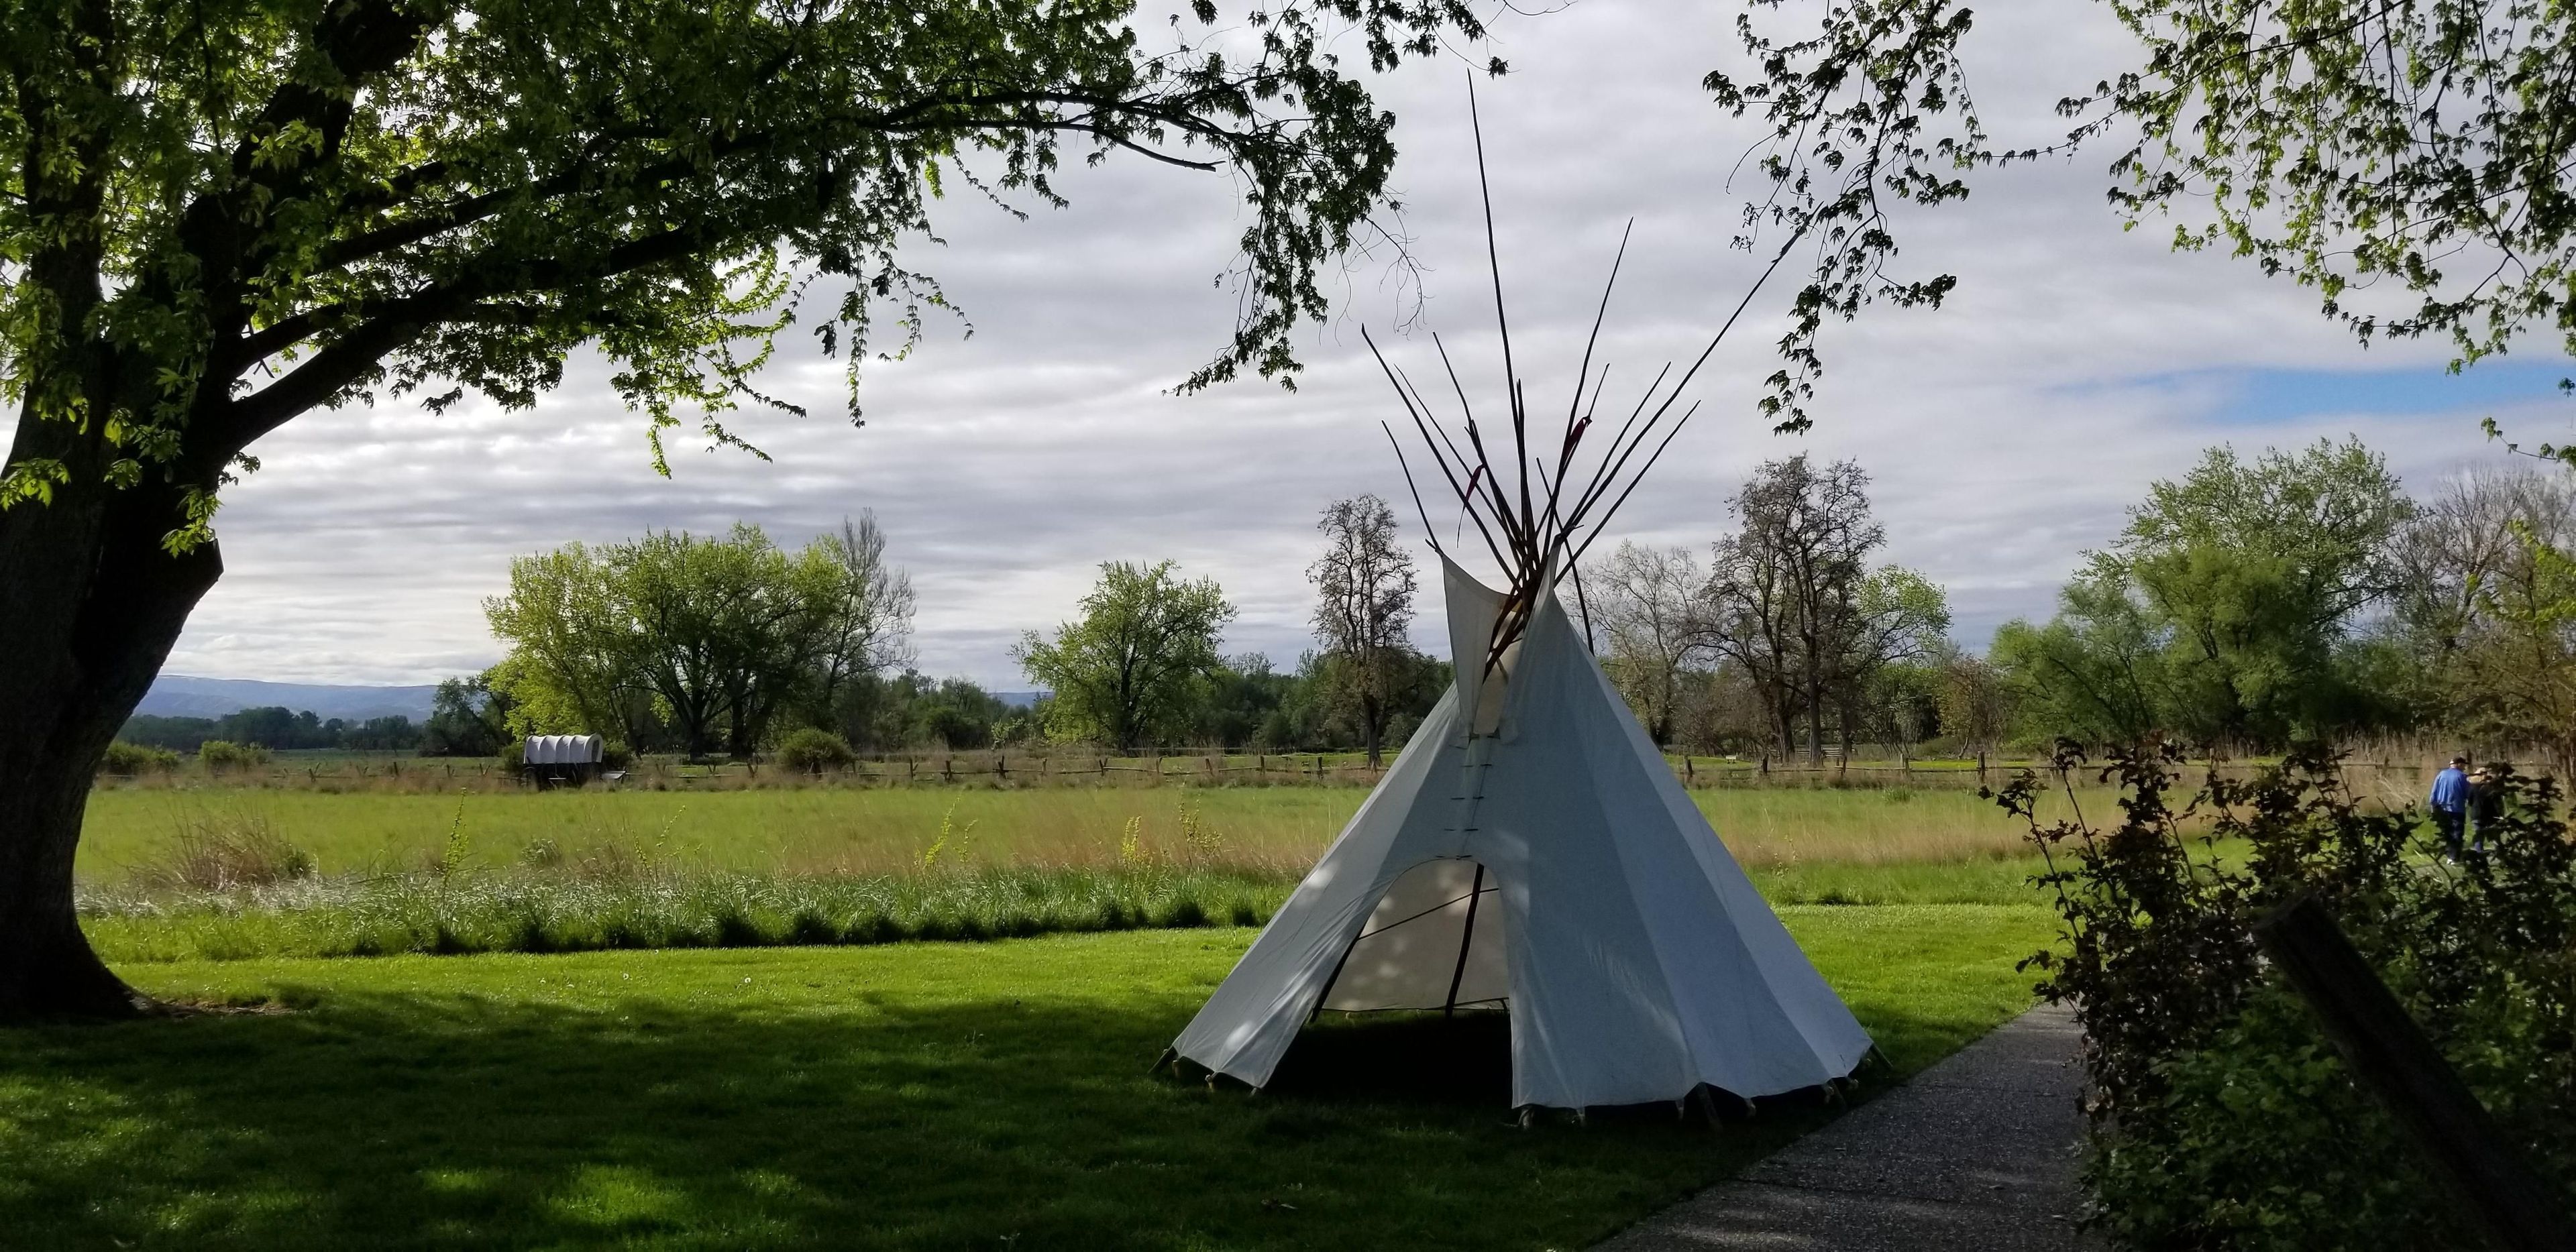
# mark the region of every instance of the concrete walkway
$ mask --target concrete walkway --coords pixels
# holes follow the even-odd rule
[[[2064,1010],[2036,1008],[1866,1105],[1789,1145],[1737,1176],[1642,1222],[1599,1246],[1596,1252],[1699,1252],[1706,1249],[1876,1250],[1929,1248],[2048,1252],[2097,1247],[2070,1225],[2078,1198],[2073,1178],[2082,1119],[2078,1106],[2081,1075],[2075,1059],[2080,1033]]]

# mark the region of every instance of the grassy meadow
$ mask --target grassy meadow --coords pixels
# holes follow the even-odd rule
[[[0,1244],[31,1248],[1117,1248],[1579,1248],[1756,1158],[1825,1116],[1791,1101],[1715,1133],[1657,1110],[1517,1130],[1505,1115],[1508,1067],[1500,1017],[1324,1023],[1306,1034],[1273,1086],[1258,1095],[1145,1072],[1253,935],[1243,928],[1063,936],[984,944],[147,964],[125,969],[142,988],[175,1000],[272,1007],[112,1026],[0,1030]],[[2053,932],[2040,908],[1956,906],[1785,908],[1784,920],[1878,1041],[1891,1064],[1864,1072],[1864,1099],[2020,1011],[2029,992],[2010,964]]]
[[[430,866],[461,838],[469,863],[497,868],[621,847],[709,869],[792,874],[879,874],[938,864],[1080,866],[1115,864],[1130,833],[1146,848],[1178,854],[1196,837],[1230,865],[1303,872],[1368,794],[1357,787],[795,788],[702,791],[606,790],[429,792],[212,787],[98,789],[91,798],[78,870],[89,883],[108,883],[151,870],[197,829],[257,827],[310,854],[323,874],[402,872]],[[1749,868],[1831,863],[1881,865],[2017,856],[2026,849],[2018,826],[1990,802],[1957,788],[1729,788],[1691,792],[1736,857]]]
[[[788,787],[712,791],[604,790],[419,792],[242,787],[102,789],[93,797],[80,868],[83,911],[93,941],[111,962],[856,944],[1265,923],[1366,794],[1347,786],[1015,788]],[[1964,791],[1785,788],[1694,792],[1767,896],[1780,904],[2028,903],[2035,864],[2004,814]]]

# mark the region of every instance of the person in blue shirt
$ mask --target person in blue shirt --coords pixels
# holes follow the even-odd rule
[[[2428,803],[2435,825],[2449,856],[2457,858],[2462,851],[2462,831],[2470,794],[2470,783],[2465,770],[2470,763],[2466,756],[2455,756],[2447,767],[2438,773],[2432,785]]]

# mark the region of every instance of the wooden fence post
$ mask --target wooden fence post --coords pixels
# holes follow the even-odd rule
[[[1982,784],[1987,783],[1987,756],[1985,751],[1981,749],[1977,754],[1976,761],[1976,769],[1978,781]]]
[[[1686,785],[1695,780],[1695,765],[1691,754],[1685,752],[1684,759]]]
[[[2258,942],[2304,1000],[2360,1085],[2389,1110],[2428,1168],[2494,1246],[2516,1252],[2569,1248],[2567,1232],[2574,1228],[2556,1192],[2502,1136],[2491,1117],[2352,944],[2313,892],[2303,892],[2253,924]]]

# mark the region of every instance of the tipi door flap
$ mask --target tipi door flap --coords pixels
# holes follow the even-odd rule
[[[1397,876],[1377,903],[1345,956],[1321,1007],[1331,1011],[1434,1010],[1456,1007],[1500,1007],[1508,997],[1509,977],[1499,885],[1494,875],[1472,860],[1443,858],[1418,863]]]

